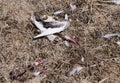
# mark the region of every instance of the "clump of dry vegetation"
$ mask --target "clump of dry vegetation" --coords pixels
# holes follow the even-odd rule
[[[120,37],[114,37],[111,39],[104,39],[103,36],[109,33],[120,33],[120,5],[101,3],[97,0],[63,0],[65,1],[59,0],[1,0],[0,3],[0,59],[0,83],[21,83],[16,80],[12,81],[9,77],[9,73],[17,66],[25,66],[33,62],[38,60],[47,59],[45,66],[47,69],[47,71],[39,76],[33,79],[26,80],[25,83],[79,83],[77,82],[86,83],[96,83],[100,82],[105,83],[120,83],[120,47],[114,42],[120,41]],[[60,33],[62,34],[71,36],[75,36],[75,39],[80,42],[80,46],[70,43],[70,47],[66,47],[63,42],[65,41],[51,42],[45,38],[41,38],[33,41],[33,37],[36,33],[36,27],[31,24],[30,20],[30,16],[32,12],[36,12],[40,15],[51,15],[58,10],[64,10],[64,13],[58,15],[58,19],[64,19],[64,14],[68,14],[70,19],[72,20],[70,28]],[[67,78],[66,74],[69,70],[78,65],[84,67],[84,68],[81,72],[71,76]],[[71,2],[75,4],[77,8],[72,12],[69,5]],[[84,56],[85,60],[83,63],[81,60]],[[25,74],[29,75],[30,73]]]

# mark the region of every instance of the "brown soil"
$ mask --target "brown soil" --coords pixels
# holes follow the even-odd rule
[[[120,46],[114,43],[120,40],[119,36],[108,40],[103,38],[104,35],[110,33],[120,33],[120,5],[101,3],[97,2],[98,0],[0,0],[0,83],[22,83],[17,80],[13,80],[13,81],[9,78],[9,74],[16,66],[27,65],[33,62],[38,60],[47,59],[44,65],[46,66],[47,70],[46,72],[35,78],[24,81],[24,83],[97,83],[106,78],[107,78],[103,83],[120,83]],[[66,12],[59,15],[58,14],[58,18],[64,19],[64,13],[68,14],[70,19],[72,20],[71,25],[67,30],[60,33],[64,35],[75,36],[75,39],[80,42],[80,46],[70,43],[70,47],[65,47],[64,41],[52,42],[45,38],[41,38],[36,40],[33,40],[34,35],[36,35],[36,28],[31,24],[30,20],[30,16],[32,12],[38,12],[40,16],[43,15],[53,15],[53,11],[54,12],[58,10],[63,10]],[[85,67],[83,71],[79,73],[69,77],[66,76],[66,74],[69,70],[78,65]],[[72,1],[77,7],[76,11],[71,12],[69,5]],[[85,58],[85,62],[81,62],[81,57]],[[42,67],[40,65],[40,70]],[[36,72],[39,68],[35,70]],[[30,74],[28,72],[26,75]]]

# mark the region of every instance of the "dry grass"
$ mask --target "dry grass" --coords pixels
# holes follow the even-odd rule
[[[115,43],[116,41],[120,41],[120,38],[116,37],[111,39],[112,40],[103,39],[102,36],[108,33],[120,33],[120,7],[119,5],[101,4],[94,1],[96,0],[63,0],[65,1],[59,0],[1,0],[0,3],[0,59],[0,83],[21,83],[18,81],[11,81],[9,78],[9,73],[15,66],[26,65],[33,62],[33,61],[40,60],[44,58],[47,59],[45,65],[47,68],[47,72],[34,79],[31,79],[24,82],[27,83],[79,83],[77,82],[86,83],[97,83],[102,80],[106,78],[108,78],[102,83],[120,83],[120,46],[116,45]],[[33,40],[33,37],[35,34],[36,29],[34,27],[31,23],[29,19],[32,12],[37,12],[41,15],[47,14],[48,15],[52,15],[52,13],[57,10],[64,10],[69,16],[72,20],[70,28],[61,33],[62,34],[66,34],[70,36],[74,36],[77,38],[74,38],[80,42],[80,47],[70,43],[70,47],[66,47],[64,44],[64,41],[55,42],[51,42],[46,39],[47,38],[42,38],[37,40]],[[67,72],[73,67],[77,65],[80,65],[86,68],[80,73],[69,77],[65,76],[66,72]],[[74,2],[78,8],[73,12],[70,11],[69,4],[70,2]],[[85,59],[85,62],[81,62],[80,60],[83,55]],[[57,16],[61,19],[65,18],[64,17],[64,14]],[[89,67],[93,65],[96,65],[93,67]]]

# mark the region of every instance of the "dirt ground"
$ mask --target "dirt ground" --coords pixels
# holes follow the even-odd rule
[[[46,59],[44,66],[47,68],[46,72],[37,77],[30,79],[25,80],[24,83],[120,83],[120,46],[114,42],[120,41],[120,37],[114,37],[111,39],[104,39],[103,36],[109,33],[120,33],[120,5],[110,4],[98,2],[98,0],[4,0],[0,0],[0,83],[22,83],[17,80],[11,80],[9,74],[16,66],[20,66],[27,65],[35,61],[39,60]],[[56,42],[51,42],[46,38],[42,38],[35,40],[32,39],[36,34],[37,29],[32,24],[30,20],[30,16],[32,12],[36,12],[40,15],[51,15],[58,10],[64,10],[64,13],[57,16],[60,19],[64,19],[64,15],[67,14],[72,21],[70,27],[66,30],[60,33],[64,35],[74,36],[76,40],[80,42],[80,46],[70,43],[70,47],[66,47],[63,40]],[[84,67],[82,71],[71,76],[67,77],[66,74],[69,70],[78,65]],[[70,3],[74,3],[77,7],[75,11],[70,11]],[[41,66],[34,70],[37,71],[43,67]],[[81,60],[83,56],[85,60],[83,63]],[[30,73],[29,71],[26,75],[27,78]]]

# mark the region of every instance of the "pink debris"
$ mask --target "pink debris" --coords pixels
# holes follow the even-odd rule
[[[41,70],[41,73],[47,72],[45,71],[48,69],[44,68]]]
[[[79,45],[79,42],[75,41],[74,39],[69,37],[70,36],[64,36],[64,38],[68,41]]]
[[[34,62],[34,65],[37,66],[42,64],[46,61],[44,60],[40,61]]]

